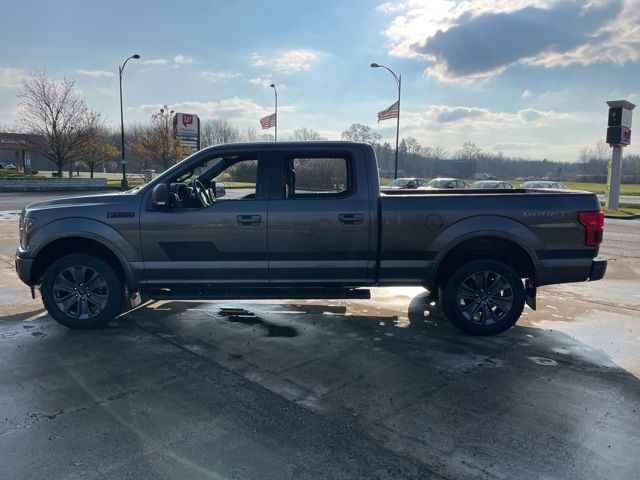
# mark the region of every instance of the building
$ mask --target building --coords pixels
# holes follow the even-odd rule
[[[39,153],[30,149],[28,145],[28,140],[31,135],[11,133],[0,133],[0,163],[13,163],[19,171],[28,171],[32,170],[41,171],[55,171],[57,168],[54,162],[46,158]]]

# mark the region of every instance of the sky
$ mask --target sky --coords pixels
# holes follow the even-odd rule
[[[215,0],[167,1],[77,0],[4,2],[0,22],[0,125],[15,121],[19,108],[16,92],[23,78],[39,70],[56,79],[71,77],[90,108],[104,113],[110,127],[119,127],[118,67],[128,56],[138,52],[143,58],[127,62],[123,83],[125,122],[145,121],[164,104],[177,111],[197,114],[202,118],[225,118],[240,127],[259,127],[259,118],[273,112],[274,95],[269,83],[277,84],[279,98],[279,139],[285,139],[295,127],[313,128],[329,139],[335,139],[354,122],[368,124],[393,144],[395,136],[395,120],[377,122],[377,112],[390,106],[397,97],[396,83],[387,71],[368,67],[375,61],[402,75],[401,137],[414,136],[424,146],[445,146],[450,153],[469,140],[483,149],[511,156],[568,161],[578,161],[580,150],[606,137],[607,100],[640,101],[640,0],[426,0],[384,1],[367,0],[283,1]],[[634,143],[625,152],[640,153],[640,134]]]

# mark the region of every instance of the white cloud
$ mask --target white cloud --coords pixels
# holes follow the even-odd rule
[[[113,77],[115,77],[115,73],[113,72],[101,70],[89,70],[81,69],[76,72],[82,75],[98,78]]]
[[[521,98],[525,99],[530,97],[532,96],[532,92],[530,90],[526,89],[527,90],[524,90],[521,96]]]
[[[154,66],[158,66],[167,64],[167,60],[160,58],[158,59],[146,59],[142,60],[142,64],[145,65]]]
[[[414,136],[425,146],[445,146],[451,153],[467,141],[473,142],[484,149],[491,149],[495,151],[509,150],[508,155],[567,160],[573,160],[579,150],[568,147],[583,140],[586,122],[581,116],[529,108],[511,112],[499,111],[471,106],[433,105],[422,111],[403,111],[400,128],[402,137]],[[395,122],[380,122],[377,126],[384,138],[392,140],[395,134]],[[547,142],[539,142],[542,137]],[[563,132],[559,138],[558,132]]]
[[[0,67],[0,88],[16,88],[21,86],[23,80],[25,80],[29,76],[26,71],[21,69],[9,67]]]
[[[220,72],[212,71],[204,71],[199,74],[205,78],[214,80],[219,79],[226,79],[239,78],[242,74],[234,72],[218,71]]]
[[[376,7],[376,10],[383,13],[393,13],[401,11],[405,8],[404,4],[399,2],[397,3],[390,2],[386,2],[382,4],[381,4]]]
[[[384,33],[390,42],[392,56],[422,58],[428,62],[427,73],[443,81],[456,82],[467,81],[495,76],[515,64],[526,64],[549,68],[572,65],[588,65],[596,63],[622,64],[640,60],[640,0],[578,0],[570,2],[559,0],[515,0],[507,2],[500,0],[409,0],[394,4],[382,3],[377,10],[394,16]],[[475,42],[469,39],[483,39]]]
[[[267,68],[273,71],[281,73],[289,74],[302,71],[308,71],[311,67],[319,58],[319,54],[315,51],[300,49],[293,49],[281,52],[274,57],[254,53],[252,57],[252,62],[253,66]]]
[[[182,112],[194,113],[198,115],[203,119],[208,118],[226,118],[244,124],[252,124],[258,122],[259,118],[271,112],[271,107],[263,107],[249,99],[236,97],[216,101],[185,101],[172,104],[171,109]],[[150,115],[158,111],[163,106],[160,104],[147,104],[134,107],[128,107],[128,111],[135,111]],[[292,112],[294,108],[284,105],[279,107],[279,111],[288,112]]]
[[[100,95],[111,97],[115,97],[117,96],[116,92],[108,88],[97,88],[95,92]]]
[[[193,57],[186,55],[185,55],[180,54],[173,57],[173,61],[177,64],[189,64],[193,63]]]

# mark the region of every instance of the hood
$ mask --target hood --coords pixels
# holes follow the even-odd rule
[[[63,198],[33,203],[26,206],[23,212],[24,215],[30,217],[44,217],[47,221],[69,216],[93,218],[100,217],[104,217],[103,213],[129,211],[137,212],[142,196],[136,192],[128,192],[108,194],[87,195],[68,198]]]

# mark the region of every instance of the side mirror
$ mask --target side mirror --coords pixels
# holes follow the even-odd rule
[[[159,183],[153,187],[151,198],[152,206],[157,209],[165,209],[169,207],[169,196],[168,192],[167,185],[163,183]]]
[[[225,195],[226,191],[224,183],[222,182],[215,181],[214,184],[214,192],[215,198],[219,198]]]

